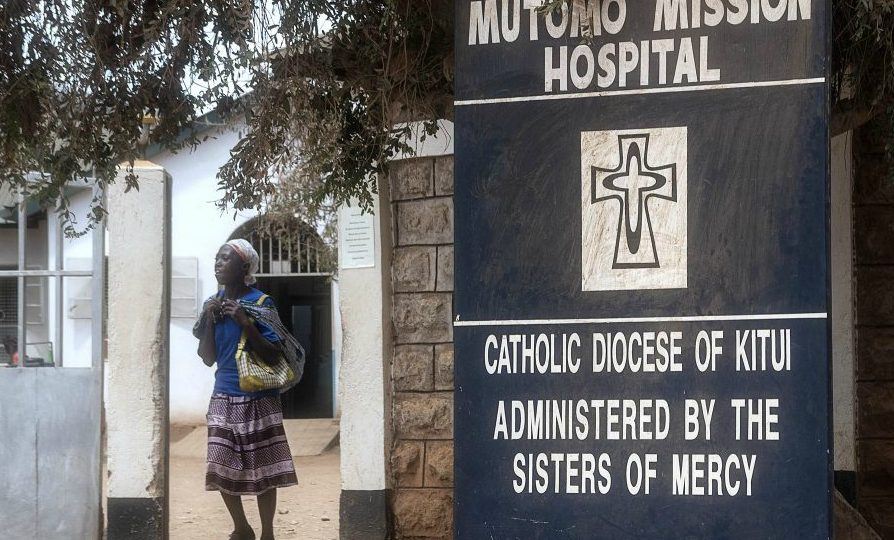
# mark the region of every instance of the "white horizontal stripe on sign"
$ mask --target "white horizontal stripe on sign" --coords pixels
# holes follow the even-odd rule
[[[766,320],[803,319],[826,319],[829,314],[822,312],[810,313],[759,314],[751,315],[716,315],[694,316],[646,317],[614,318],[564,319],[497,320],[469,321],[454,320],[454,327],[488,326],[555,325],[594,324],[625,323],[650,323],[673,322],[736,321]]]
[[[825,83],[826,79],[823,77],[813,78],[719,84],[650,88],[644,88],[573,93],[536,95],[529,96],[498,98],[461,100],[454,101],[455,106],[492,104],[539,101],[590,98],[650,94],[719,90],[764,87],[802,85]]]

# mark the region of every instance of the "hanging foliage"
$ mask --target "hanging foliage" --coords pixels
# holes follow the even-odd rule
[[[410,129],[402,120],[452,118],[453,40],[453,0],[6,0],[0,4],[0,182],[61,211],[71,234],[89,224],[74,224],[67,203],[65,187],[85,183],[94,176],[100,189],[115,179],[119,163],[132,164],[150,143],[173,151],[198,144],[188,128],[196,117],[208,110],[246,123],[247,128],[219,173],[222,205],[228,208],[312,208],[356,199],[368,208],[376,189],[375,177],[400,153],[413,153],[407,145]],[[833,0],[833,133],[840,133],[894,109],[894,3],[890,0]],[[99,219],[105,212],[97,198],[89,219]],[[432,121],[424,124],[427,135],[438,129]],[[134,176],[128,175],[128,187],[137,188]],[[285,184],[301,178],[297,188]]]

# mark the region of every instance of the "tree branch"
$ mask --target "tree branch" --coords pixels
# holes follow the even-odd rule
[[[830,134],[833,137],[854,129],[868,122],[873,116],[872,107],[855,103],[853,99],[841,99],[832,108],[830,122]]]
[[[830,132],[832,137],[856,129],[872,120],[874,118],[885,111],[887,107],[892,104],[892,100],[889,99],[871,104],[867,104],[863,102],[858,102],[853,99],[842,99],[833,105],[830,120]]]

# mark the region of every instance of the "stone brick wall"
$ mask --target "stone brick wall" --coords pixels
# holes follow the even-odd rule
[[[894,184],[886,178],[888,164],[884,157],[885,125],[881,124],[864,126],[854,136],[854,245],[856,284],[856,397],[857,508],[883,538],[894,538]]]
[[[392,424],[391,473],[393,526],[396,538],[452,538],[453,504],[453,241],[453,156],[419,158],[392,163],[389,175],[389,183],[393,228],[393,246],[391,270],[393,298],[392,318],[394,346],[391,365]]]

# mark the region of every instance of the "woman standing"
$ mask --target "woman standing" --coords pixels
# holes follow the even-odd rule
[[[235,525],[229,540],[253,540],[256,536],[245,517],[241,495],[256,495],[262,526],[261,540],[274,540],[273,523],[276,507],[276,489],[297,484],[293,461],[282,423],[282,409],[278,389],[255,392],[244,392],[240,388],[236,357],[247,346],[264,362],[274,363],[282,352],[282,341],[291,337],[283,334],[281,324],[277,328],[249,317],[243,305],[257,305],[273,308],[273,301],[253,286],[259,262],[258,254],[248,241],[239,239],[229,241],[219,249],[215,261],[215,275],[222,290],[206,302],[194,332],[199,338],[198,354],[209,367],[216,362],[215,385],[208,412],[208,442],[206,490],[220,492]]]

